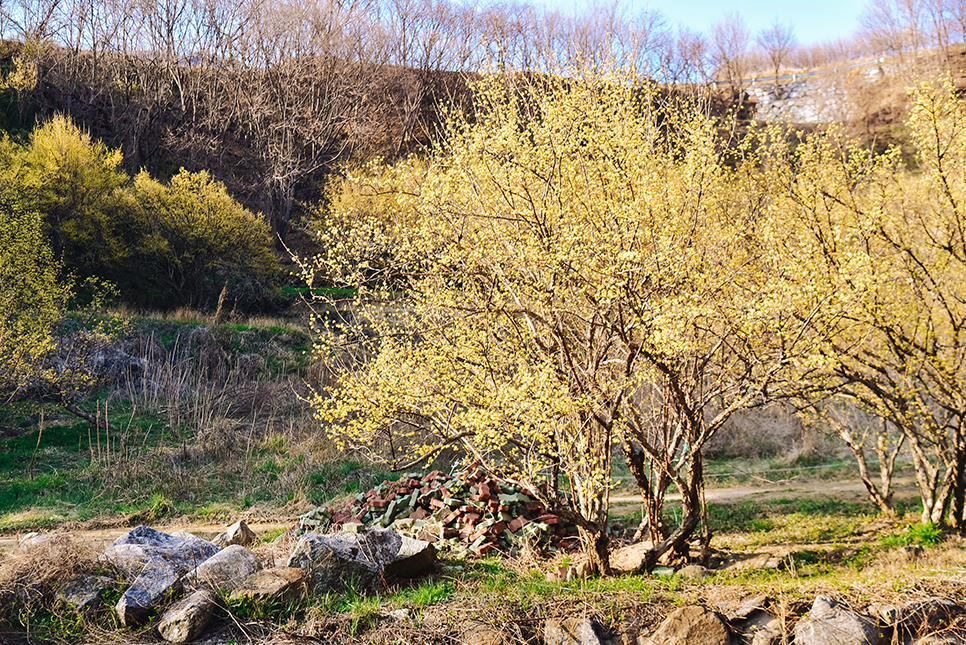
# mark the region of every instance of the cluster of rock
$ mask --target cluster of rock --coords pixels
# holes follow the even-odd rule
[[[625,622],[620,633],[614,635],[587,618],[572,617],[560,620],[549,619],[544,625],[543,636],[545,645],[738,645],[776,645],[790,643],[797,645],[886,645],[892,643],[907,645],[966,645],[966,630],[959,621],[966,618],[966,608],[946,599],[931,597],[897,606],[880,604],[871,606],[869,614],[860,614],[825,596],[817,596],[808,614],[798,619],[772,611],[765,595],[755,595],[737,602],[719,604],[718,611],[698,606],[681,607],[670,613],[652,634],[641,633],[634,619]],[[462,639],[477,645],[502,645],[502,635],[481,625],[471,627],[472,635]],[[479,638],[479,634],[488,634],[489,638]]]
[[[110,565],[129,586],[114,606],[119,621],[124,627],[139,625],[162,611],[157,630],[166,641],[182,643],[192,641],[203,632],[221,598],[218,592],[230,594],[229,599],[256,602],[292,601],[304,597],[310,589],[321,593],[342,588],[348,582],[376,590],[386,578],[416,577],[434,565],[436,552],[432,544],[408,538],[388,529],[372,529],[356,533],[306,534],[299,539],[284,567],[260,568],[258,559],[250,549],[256,542],[255,534],[241,521],[210,542],[183,531],[168,534],[146,526],[138,526],[115,540],[98,559]],[[100,605],[102,594],[114,581],[102,577],[84,576],[65,584],[60,593],[60,599],[79,611],[90,611]],[[172,605],[171,600],[184,594],[188,595]]]
[[[391,528],[404,535],[435,544],[438,549],[453,552],[467,551],[480,556],[494,550],[508,553],[524,544],[538,551],[575,551],[579,548],[578,531],[575,525],[548,511],[532,492],[519,485],[500,481],[487,476],[477,463],[451,476],[437,470],[425,475],[414,473],[405,475],[397,482],[386,481],[365,493],[359,493],[349,505],[340,509],[319,507],[301,517],[299,524],[303,530],[317,530],[334,527],[353,532],[366,527]],[[614,525],[611,531],[620,531],[621,527]]]

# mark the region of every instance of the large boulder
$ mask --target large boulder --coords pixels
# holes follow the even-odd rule
[[[302,536],[289,558],[287,566],[304,569],[309,575],[313,588],[319,592],[342,588],[348,584],[364,589],[376,587],[380,584],[381,574],[388,564],[392,563],[399,551],[402,541],[398,533],[387,529],[370,529],[358,534],[345,532],[328,535],[309,534]]]
[[[121,536],[108,546],[101,558],[110,562],[130,579],[136,578],[149,562],[153,564],[160,561],[168,564],[182,574],[194,568],[219,551],[216,545],[188,534],[183,536],[171,535],[143,525],[131,530]]]
[[[654,635],[646,641],[647,645],[731,645],[731,633],[726,623],[714,612],[699,606],[691,606],[679,608],[673,611],[658,628]]]
[[[171,606],[163,615],[158,626],[158,631],[165,640],[176,643],[184,643],[189,642],[200,636],[210,619],[218,600],[217,596],[209,590],[200,590]]]
[[[115,606],[116,611],[123,626],[137,625],[143,622],[160,599],[180,592],[182,575],[196,567],[218,552],[218,547],[204,540],[189,535],[184,537],[170,535],[146,526],[138,526],[115,540],[105,551],[101,558],[110,562],[129,579],[134,580]]]
[[[115,610],[122,626],[128,627],[138,625],[146,621],[155,605],[167,598],[180,592],[181,588],[180,582],[181,574],[167,563],[159,560],[147,564],[141,573],[124,593],[115,605]]]
[[[392,561],[385,566],[384,574],[397,578],[412,578],[422,575],[436,563],[437,552],[435,546],[428,541],[420,540],[400,535],[401,541],[400,547]]]
[[[258,568],[255,555],[246,547],[238,545],[232,545],[217,553],[189,572],[184,577],[183,584],[187,587],[195,589],[200,588],[234,590],[241,586]]]
[[[811,611],[795,625],[795,645],[875,645],[885,640],[875,621],[868,616],[864,616],[841,607],[833,599],[819,595],[814,601]]]

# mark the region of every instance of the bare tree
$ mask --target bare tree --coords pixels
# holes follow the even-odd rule
[[[757,42],[767,55],[774,73],[774,86],[776,96],[781,96],[781,87],[778,80],[780,69],[796,45],[796,40],[792,26],[780,23],[777,19],[767,28],[762,30],[757,37]]]
[[[710,47],[711,59],[714,65],[717,79],[730,85],[734,97],[741,95],[743,77],[747,70],[747,59],[750,36],[745,22],[738,12],[731,12],[713,24]]]

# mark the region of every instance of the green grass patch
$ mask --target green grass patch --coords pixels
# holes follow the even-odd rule
[[[891,532],[882,536],[879,542],[885,547],[891,547],[917,545],[926,547],[938,545],[943,539],[942,531],[939,526],[931,522],[913,524],[907,527],[906,530],[899,532]]]

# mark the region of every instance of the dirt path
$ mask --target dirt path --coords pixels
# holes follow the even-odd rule
[[[710,488],[706,490],[706,500],[721,503],[734,503],[749,499],[760,501],[770,501],[783,498],[829,498],[847,502],[860,502],[866,500],[866,491],[861,482],[853,480],[837,481],[816,480],[806,481],[789,480],[775,483],[766,483],[756,486],[742,486],[722,488]],[[77,542],[99,552],[120,535],[127,531],[127,527],[88,529],[71,527],[69,531]],[[156,526],[168,533],[183,529],[204,538],[211,538],[224,530],[226,525],[175,520],[167,524]],[[294,520],[284,521],[250,521],[249,526],[259,535],[272,531],[288,529],[295,524]],[[611,497],[612,512],[628,511],[642,502],[640,495],[619,494]],[[894,481],[895,499],[905,499],[917,495],[916,480],[910,477]],[[0,535],[0,553],[13,550],[22,534]],[[669,499],[680,498],[672,494]]]
[[[705,492],[706,500],[721,503],[734,503],[751,498],[760,501],[769,501],[784,498],[830,498],[845,502],[861,502],[867,499],[866,489],[860,481],[854,480],[834,481],[814,480],[806,481],[789,480],[775,483],[765,483],[755,486],[744,486],[721,488],[708,488]],[[918,494],[915,478],[910,477],[896,479],[893,484],[895,498],[902,499]],[[642,500],[640,494],[619,494],[611,496],[611,505],[640,504]],[[671,500],[680,499],[680,495],[668,495]]]
[[[75,541],[97,552],[101,552],[118,537],[129,530],[128,526],[85,530],[78,530],[72,529],[65,531],[71,534]],[[184,529],[200,537],[210,539],[226,529],[226,525],[175,520],[162,526],[158,524],[154,527],[169,533]],[[270,531],[283,530],[290,528],[295,524],[294,520],[285,523],[273,522],[248,522],[249,527],[260,536]],[[0,553],[8,552],[16,548],[18,541],[24,534],[0,535]]]

